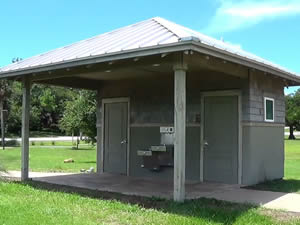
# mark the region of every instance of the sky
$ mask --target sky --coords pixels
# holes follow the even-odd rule
[[[223,40],[282,66],[300,75],[300,0],[192,0],[188,1],[170,0],[69,0],[0,0],[0,67],[11,63],[12,59],[16,57],[25,58],[35,55],[84,39],[131,24],[157,16],[161,17],[219,39]],[[300,87],[291,87],[285,90],[286,94],[292,93]]]

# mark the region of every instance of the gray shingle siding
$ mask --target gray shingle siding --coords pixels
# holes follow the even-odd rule
[[[274,98],[275,102],[274,123],[285,123],[285,112],[284,89],[284,84],[283,80],[278,78],[272,77],[270,75],[266,75],[262,73],[252,71],[249,76],[248,91],[248,95],[243,96],[243,121],[254,122],[264,122],[264,97]]]

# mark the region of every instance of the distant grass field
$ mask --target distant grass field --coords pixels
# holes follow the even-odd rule
[[[75,147],[75,145],[76,141],[73,142],[73,146],[72,143],[72,141],[30,141],[30,146],[71,146]],[[89,145],[81,141],[80,145],[81,147],[84,146]]]
[[[79,150],[72,150],[72,144],[69,140],[64,142],[40,142],[35,142],[30,144],[30,164],[29,166],[31,171],[56,172],[78,172],[82,169],[88,169],[92,167],[96,168],[96,147],[83,143],[79,145]],[[287,192],[296,192],[300,193],[300,138],[295,140],[285,140],[285,176],[283,180],[277,180],[256,185],[254,188],[258,189]],[[8,170],[20,170],[21,159],[20,152],[20,147],[16,147],[12,148],[8,148],[4,151],[0,150],[0,161],[3,165],[1,166]],[[64,163],[63,160],[70,158],[74,159],[75,163]]]
[[[82,169],[88,169],[93,166],[96,170],[96,147],[86,144],[80,144],[78,150],[73,150],[72,147],[71,142],[58,142],[54,144],[56,145],[51,145],[51,142],[43,142],[43,144],[36,142],[35,145],[30,145],[30,159],[29,166],[31,171],[56,172],[78,172]],[[8,148],[5,150],[0,150],[0,161],[3,165],[6,170],[20,170],[21,160],[20,147],[16,147],[12,148]],[[72,163],[64,163],[63,160],[71,158],[76,162]]]

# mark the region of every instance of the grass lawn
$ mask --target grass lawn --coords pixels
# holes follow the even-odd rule
[[[13,225],[17,224],[19,225],[23,224],[30,225],[51,224],[55,225],[59,224],[68,225],[83,224],[87,225],[98,224],[157,224],[161,225],[166,224],[179,225],[186,224],[259,224],[299,224],[300,220],[295,218],[289,214],[283,212],[277,211],[276,212],[260,208],[256,208],[246,205],[228,203],[220,201],[202,199],[187,202],[182,204],[159,200],[151,199],[138,199],[140,204],[135,204],[132,199],[138,197],[117,197],[118,200],[104,199],[99,196],[92,195],[87,193],[69,193],[46,189],[33,182],[27,184],[6,182],[0,182],[0,224]]]
[[[72,145],[70,141],[63,142],[55,142],[54,146],[52,142],[34,142],[33,146],[31,142],[30,151],[30,171],[71,172],[78,172],[82,169],[88,169],[92,167],[96,168],[96,148],[86,144],[81,144],[79,150],[72,150]],[[252,188],[258,189],[287,192],[300,192],[300,137],[296,140],[285,140],[285,176],[283,180],[277,180],[256,185]],[[0,161],[7,170],[20,170],[20,147],[8,148],[4,151],[0,150]],[[72,158],[76,161],[73,163],[64,163],[62,160]]]
[[[188,201],[183,204],[163,200],[96,192],[68,187],[63,187],[35,182],[22,183],[18,182],[8,182],[0,180],[0,224],[12,225],[19,224],[86,224],[170,224],[174,225],[179,224],[250,224],[300,224],[300,217],[294,214],[280,211],[274,211],[243,204],[237,204],[214,200],[203,199]],[[54,171],[77,172],[82,168],[95,167],[96,155],[95,147],[87,145],[80,145],[80,150],[72,150],[72,145],[48,146],[36,144],[30,147],[30,168],[34,171]],[[300,141],[290,141],[286,140],[286,181],[289,185],[288,192],[292,187],[300,192],[300,183],[294,184],[288,183],[292,180],[300,181],[300,152]],[[16,170],[20,168],[20,147],[0,151],[0,161],[4,162],[7,170]],[[280,190],[288,185],[283,183],[264,185],[263,188],[276,188]],[[62,163],[65,158],[73,158],[76,163],[68,164]]]
[[[80,169],[88,169],[92,167],[96,168],[96,148],[90,145],[84,144],[79,145],[79,150],[72,150],[71,142],[58,142],[52,147],[51,143],[43,142],[43,144],[37,142],[34,146],[30,145],[30,159],[29,166],[31,171],[58,172],[80,172]],[[20,147],[16,147],[14,148],[8,148],[4,151],[0,150],[0,161],[3,165],[6,170],[20,170],[21,160],[20,151]],[[63,160],[71,158],[76,162],[72,163],[64,163]]]

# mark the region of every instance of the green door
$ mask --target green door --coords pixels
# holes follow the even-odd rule
[[[127,144],[128,114],[128,103],[106,103],[104,106],[104,122],[105,120],[104,129],[104,172],[107,172],[121,174],[126,174],[127,168]]]
[[[233,184],[238,183],[238,96],[213,96],[204,98],[204,171],[204,180],[206,181],[226,183]]]

